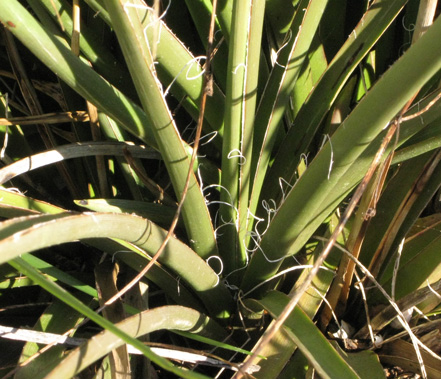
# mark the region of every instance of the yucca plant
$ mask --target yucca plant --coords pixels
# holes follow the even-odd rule
[[[2,375],[20,378],[117,377],[219,377],[296,378],[300,377],[361,378],[391,377],[409,372],[428,377],[440,377],[439,315],[441,273],[438,187],[441,183],[441,112],[439,87],[441,64],[441,21],[436,20],[437,1],[374,0],[352,3],[341,0],[192,0],[168,2],[133,0],[10,0],[0,2],[0,20],[3,25],[1,57],[2,127],[0,217],[1,304],[5,314],[23,317],[0,325],[2,337],[27,341],[17,356],[4,357]]]

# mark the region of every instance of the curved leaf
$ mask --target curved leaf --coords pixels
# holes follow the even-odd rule
[[[82,142],[61,146],[54,149],[24,158],[0,169],[0,183],[1,185],[19,175],[50,164],[68,159],[89,156],[114,155],[123,155],[127,150],[132,156],[153,159],[160,159],[158,152],[144,146],[137,146],[129,143],[109,142]]]
[[[6,262],[19,256],[42,248],[81,239],[98,238],[111,238],[120,239],[134,244],[154,255],[164,239],[167,232],[146,219],[133,215],[89,213],[74,215],[66,213],[56,215],[30,216],[3,222],[0,226],[0,249],[3,253],[0,258],[0,262]],[[178,239],[172,237],[159,261],[181,276],[198,294],[211,312],[219,317],[226,317],[231,306],[231,298],[228,291],[208,264]]]
[[[142,352],[146,356],[160,366],[185,378],[196,379],[207,378],[199,374],[186,372],[176,367],[166,360],[152,353],[151,350],[138,340],[132,337],[117,327],[111,322],[100,316],[68,292],[56,284],[48,280],[39,273],[31,266],[18,257],[9,263],[24,274],[28,276],[42,287],[52,294],[108,331],[118,337],[116,340],[119,341],[128,343]],[[196,325],[187,325],[191,328]],[[108,346],[111,350],[113,346]]]
[[[216,328],[215,324],[211,322],[209,318],[192,309],[179,306],[165,306],[145,311],[130,317],[114,325],[127,334],[136,338],[152,332],[164,329],[173,330],[191,331],[193,333],[199,333],[207,335],[213,335],[210,330],[217,332],[216,338],[221,338],[224,334],[222,329]],[[87,342],[72,351],[51,370],[46,370],[40,373],[36,378],[66,378],[74,376],[93,363],[114,349],[124,344],[122,340],[116,336],[111,332],[106,330],[88,340]]]
[[[76,200],[75,203],[79,206],[96,212],[119,213],[124,213],[135,214],[148,219],[164,227],[170,225],[173,219],[175,212],[175,208],[160,204],[129,200],[111,199],[86,199],[84,200]]]

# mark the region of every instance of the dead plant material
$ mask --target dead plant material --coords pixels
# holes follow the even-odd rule
[[[24,126],[22,125],[47,124],[55,124],[71,122],[85,122],[89,121],[89,114],[85,111],[76,111],[74,112],[65,112],[49,113],[31,116],[19,117],[0,118],[0,125],[5,125],[10,126],[17,125]]]

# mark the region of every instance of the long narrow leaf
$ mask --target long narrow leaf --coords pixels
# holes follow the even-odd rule
[[[368,52],[404,6],[407,0],[376,0],[370,7],[334,58],[295,119],[294,124],[286,136],[262,188],[261,200],[273,199],[278,200],[281,196],[279,184],[279,178],[283,178],[292,184],[296,168],[300,161],[301,153],[308,154],[308,148],[317,131],[320,124],[331,107],[342,87],[361,60]]]
[[[272,71],[258,110],[256,117],[254,149],[260,152],[253,155],[252,169],[253,181],[253,191],[250,206],[251,213],[255,214],[260,197],[263,181],[267,171],[272,151],[279,128],[289,102],[291,94],[305,62],[315,34],[318,28],[321,17],[327,5],[327,1],[317,0],[315,1],[302,1],[299,5],[292,26],[287,35],[289,39],[281,51],[277,62]]]
[[[149,221],[133,215],[88,213],[89,214],[72,215],[64,213],[64,214],[27,217],[9,221],[0,224],[0,248],[3,253],[0,258],[0,262],[7,262],[21,254],[25,254],[46,247],[81,239],[94,238],[112,238],[124,240],[132,243],[142,248],[151,254],[155,254],[166,235],[166,231],[158,227]],[[159,261],[173,270],[195,289],[209,308],[220,317],[226,316],[231,305],[231,299],[228,291],[208,264],[194,253],[191,249],[176,238],[172,238],[166,248]],[[194,275],[195,269],[199,275]]]
[[[42,287],[52,294],[108,331],[113,337],[111,338],[115,344],[119,344],[128,343],[139,350],[150,359],[160,366],[185,378],[195,379],[207,378],[202,375],[182,370],[173,365],[167,360],[156,355],[146,346],[142,342],[131,336],[126,332],[117,327],[111,322],[102,317],[86,306],[80,301],[61,287],[42,276],[30,265],[19,258],[15,258],[10,264],[23,273],[28,276]],[[79,366],[76,360],[74,365],[70,366],[61,366],[61,369],[68,367],[72,370]],[[190,330],[195,324],[187,324]],[[114,346],[110,344],[106,346],[111,350]],[[60,377],[69,377],[73,375],[65,374]],[[95,352],[104,351],[103,346]],[[134,316],[136,320],[139,328],[139,319]],[[55,379],[61,376],[54,376]]]
[[[17,0],[11,0],[7,2],[0,2],[0,20],[30,51],[67,84],[86,99],[117,121],[130,132],[151,146],[157,148],[150,121],[140,107],[127,98],[94,71],[90,66],[74,55],[68,47],[54,36],[46,31]]]
[[[262,240],[259,251],[254,255],[244,279],[245,289],[265,279],[279,267],[282,259],[298,252],[314,231],[332,211],[338,198],[340,202],[343,196],[354,187],[355,183],[344,176],[354,174],[349,170],[354,162],[361,163],[358,159],[370,146],[413,94],[427,82],[441,67],[440,53],[441,49],[441,21],[437,20],[433,25],[376,84],[334,134],[331,141],[326,144],[293,188],[278,211]],[[369,164],[370,158],[365,156],[364,164]],[[331,190],[335,191],[334,199],[329,196]],[[420,58],[430,56],[430,61]],[[403,76],[409,80],[403,81]],[[332,159],[333,165],[329,166]],[[372,112],[374,106],[376,111]]]
[[[159,85],[155,71],[152,53],[144,35],[144,29],[141,23],[140,15],[129,1],[121,0],[106,0],[105,4],[111,18],[141,102],[152,126],[152,130],[171,179],[177,198],[181,199],[185,184],[189,167],[189,161],[182,141],[178,133],[176,126]],[[214,233],[205,200],[194,175],[191,175],[187,196],[182,209],[183,218],[193,248],[200,256],[207,258],[217,252],[217,248]]]
[[[224,223],[220,237],[221,252],[225,259],[226,272],[232,272],[238,267],[243,266],[242,262],[244,258],[241,253],[242,247],[238,237],[238,216],[240,165],[246,163],[242,153],[242,135],[244,124],[245,87],[247,67],[247,53],[251,0],[234,0],[233,5],[233,22],[232,26],[228,65],[225,111],[225,124],[222,151],[222,181],[221,202],[219,212],[220,218]]]
[[[296,344],[308,358],[320,375],[327,378],[357,378],[356,373],[344,361],[309,318],[305,315],[301,309],[297,307],[288,319],[285,327],[289,334]],[[289,299],[287,296],[279,292],[274,291],[269,293],[259,302],[273,317],[277,317],[283,310]]]

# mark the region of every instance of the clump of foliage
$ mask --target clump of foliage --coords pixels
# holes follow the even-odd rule
[[[20,378],[115,377],[226,377],[287,378],[318,375],[333,378],[376,378],[410,372],[433,378],[441,375],[438,315],[441,301],[439,188],[441,183],[441,111],[439,90],[441,63],[441,21],[436,19],[437,1],[380,0],[352,2],[341,0],[188,0],[184,1],[100,0],[10,0],[0,2],[2,33],[0,64],[2,163],[0,171],[0,267],[1,337],[28,341],[3,358],[2,375]],[[15,341],[2,340],[2,346],[17,346]]]

